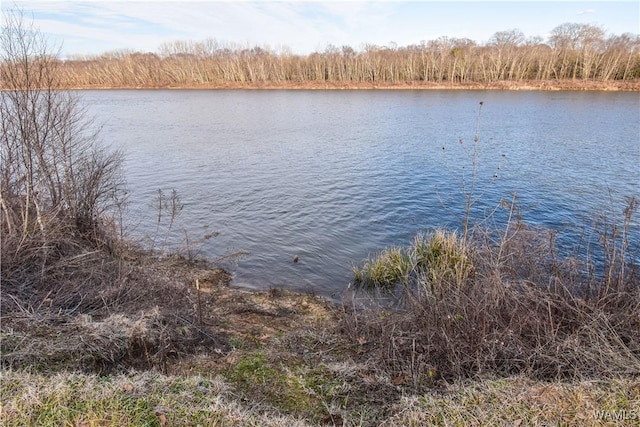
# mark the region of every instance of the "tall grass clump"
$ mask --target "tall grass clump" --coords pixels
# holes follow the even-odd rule
[[[365,261],[362,267],[354,267],[353,271],[356,283],[369,287],[378,287],[385,290],[390,291],[399,283],[403,283],[409,280],[409,276],[412,270],[413,261],[406,249],[399,247],[393,247],[384,250],[375,256]]]
[[[470,208],[480,200],[477,194],[477,128],[472,153],[473,168],[464,186],[465,215],[460,234],[454,230],[439,229],[416,236],[408,246],[385,250],[354,269],[354,308],[345,312],[342,328],[352,340],[355,355],[369,363],[383,376],[398,378],[415,389],[423,389],[445,381],[468,378],[520,375],[542,380],[635,377],[640,376],[640,295],[638,223],[635,218],[639,205],[637,196],[628,197],[621,213],[602,215],[592,226],[584,225],[580,235],[598,237],[585,239],[570,249],[558,243],[558,231],[528,224],[523,218],[516,195],[509,201],[502,201],[496,209],[506,209],[504,225],[484,219],[476,225],[471,222]],[[387,298],[377,305],[373,291],[387,291]],[[362,310],[356,302],[363,299],[375,302]],[[389,290],[395,303],[388,305]]]
[[[473,273],[473,255],[471,250],[467,245],[465,239],[458,235],[456,231],[447,231],[439,229],[430,234],[419,234],[415,237],[410,249],[413,257],[416,261],[417,283],[422,285],[433,295],[441,295],[447,291],[442,288],[451,287],[460,288]]]
[[[450,232],[438,229],[428,234],[423,233],[416,235],[411,245],[407,247],[395,247],[386,249],[365,261],[361,267],[353,267],[355,285],[371,289],[377,288],[386,292],[392,292],[399,287],[413,288],[421,292],[426,292],[432,294],[442,294],[444,287],[461,287],[467,278],[473,271],[472,254],[465,241],[456,231]]]

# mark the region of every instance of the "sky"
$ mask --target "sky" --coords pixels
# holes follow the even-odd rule
[[[637,0],[611,1],[402,1],[385,0],[363,1],[224,1],[196,0],[150,1],[0,0],[3,11],[18,8],[60,50],[62,58],[80,55],[97,55],[107,52],[129,50],[144,52],[158,52],[162,43],[180,40],[195,40],[214,39],[223,44],[245,47],[259,46],[277,51],[287,50],[300,55],[325,50],[328,45],[340,47],[346,44],[359,51],[367,44],[382,46],[404,46],[436,39],[442,36],[471,39],[484,44],[497,31],[518,29],[528,36],[547,37],[553,28],[566,22],[592,24],[601,27],[607,34],[640,33],[640,4]]]

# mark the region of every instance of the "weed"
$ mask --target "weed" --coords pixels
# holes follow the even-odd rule
[[[629,197],[621,215],[601,215],[594,234],[600,237],[600,248],[578,246],[570,252],[560,250],[553,230],[531,226],[523,220],[516,195],[499,205],[509,210],[506,224],[489,229],[486,218],[480,225],[471,223],[471,211],[483,193],[478,187],[479,125],[481,102],[473,145],[467,152],[472,171],[461,178],[465,209],[461,236],[454,231],[439,230],[416,236],[408,247],[387,249],[354,270],[356,290],[394,290],[395,309],[390,311],[386,300],[376,309],[372,299],[367,309],[355,309],[344,314],[343,327],[362,361],[377,366],[381,373],[419,390],[432,387],[440,382],[488,375],[522,375],[545,380],[561,378],[577,379],[640,375],[640,276],[632,236],[638,236],[633,216],[638,208],[637,197]],[[363,342],[371,344],[362,352]]]
[[[173,189],[170,197],[165,195],[162,189],[158,189],[156,202],[155,204],[157,216],[155,232],[151,240],[151,250],[154,250],[161,226],[165,223],[165,232],[160,249],[162,251],[166,250],[167,241],[172,231],[174,224],[184,207],[177,190]]]
[[[445,286],[461,287],[473,270],[471,254],[463,239],[458,236],[456,232],[447,232],[443,230],[437,230],[429,234],[417,234],[409,248],[394,247],[386,250],[364,262],[363,266],[354,268],[354,281],[357,286],[368,288],[378,288],[388,291],[393,291],[398,284],[408,287],[420,287],[422,291],[426,291],[435,294],[440,294]]]
[[[386,249],[376,256],[366,261],[362,268],[354,267],[355,283],[370,287],[380,287],[388,290],[392,290],[398,282],[406,282],[412,269],[412,261],[406,251],[398,247]]]
[[[498,178],[498,174],[505,160],[505,154],[501,155],[497,162],[493,166],[493,171],[487,176],[481,172],[480,156],[483,146],[483,142],[480,135],[480,127],[484,102],[480,100],[475,123],[475,129],[471,145],[462,136],[452,150],[461,150],[462,158],[467,160],[470,167],[456,165],[453,169],[447,159],[448,148],[444,145],[443,150],[445,161],[451,180],[459,183],[459,192],[462,200],[461,207],[463,214],[462,221],[462,239],[467,239],[474,225],[472,221],[475,206],[480,202]],[[447,200],[443,200],[436,187],[442,207],[446,209],[460,204],[455,197]]]

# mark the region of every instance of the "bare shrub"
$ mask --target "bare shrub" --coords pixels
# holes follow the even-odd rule
[[[107,372],[129,367],[165,369],[167,360],[181,354],[225,348],[224,342],[196,325],[196,301],[188,277],[196,265],[175,257],[156,258],[148,251],[123,240],[122,220],[126,199],[121,171],[122,153],[108,150],[100,144],[96,127],[72,92],[62,89],[59,80],[59,63],[39,31],[24,25],[20,12],[7,11],[0,41],[2,55],[0,65],[2,132],[0,136],[2,163],[0,174],[0,227],[2,339],[0,343],[0,364],[13,368],[32,367],[45,370],[64,369]],[[170,216],[167,234],[182,207],[175,191],[170,199],[160,194],[161,212]],[[203,261],[200,267],[209,272],[209,264]]]
[[[0,225],[3,290],[16,292],[50,286],[58,271],[72,266],[80,259],[92,259],[95,250],[112,250],[114,233],[105,225],[124,184],[120,172],[122,157],[120,152],[107,150],[99,144],[96,128],[72,92],[61,90],[58,70],[59,62],[40,32],[24,24],[21,12],[5,11],[0,46],[1,57],[0,68],[0,112],[1,116],[0,151],[3,166],[0,175]]]
[[[397,287],[398,306],[393,309],[370,306],[365,310],[355,309],[345,314],[342,327],[352,341],[356,354],[391,377],[408,379],[408,384],[416,389],[433,386],[440,381],[491,375],[525,375],[538,379],[613,377],[640,375],[640,282],[637,275],[637,266],[623,237],[629,233],[630,216],[636,205],[631,198],[624,214],[624,225],[600,224],[601,230],[628,230],[613,240],[611,232],[601,239],[605,262],[598,275],[591,266],[598,261],[590,257],[591,252],[568,256],[561,255],[551,231],[529,226],[517,217],[502,230],[491,231],[475,229],[466,240],[458,243],[472,254],[467,258],[473,266],[462,268],[463,264],[446,262],[447,271],[472,269],[473,274],[441,274],[442,263],[427,263],[426,273],[414,275],[412,286]],[[438,291],[422,292],[424,288]]]

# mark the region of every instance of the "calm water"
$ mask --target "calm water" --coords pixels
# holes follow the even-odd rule
[[[197,246],[201,254],[213,259],[237,251],[250,252],[235,264],[224,264],[234,272],[236,285],[262,289],[277,286],[314,291],[324,295],[339,295],[351,278],[351,268],[369,254],[387,246],[409,242],[414,233],[436,226],[458,227],[461,223],[462,177],[469,183],[472,162],[467,152],[472,148],[480,100],[484,102],[479,123],[479,153],[478,192],[483,194],[474,214],[479,219],[502,199],[518,194],[528,222],[554,227],[569,237],[573,224],[587,222],[604,209],[621,210],[622,197],[640,194],[640,96],[628,93],[433,91],[86,91],[79,94],[103,126],[101,138],[125,150],[126,173],[130,190],[129,233],[148,240],[155,235],[157,213],[153,206],[158,188],[167,193],[177,190],[185,206],[167,241],[180,247],[186,234],[192,243],[213,230],[221,235]],[[155,240],[157,247],[162,245],[166,231],[164,225]],[[301,262],[292,263],[296,254]]]

